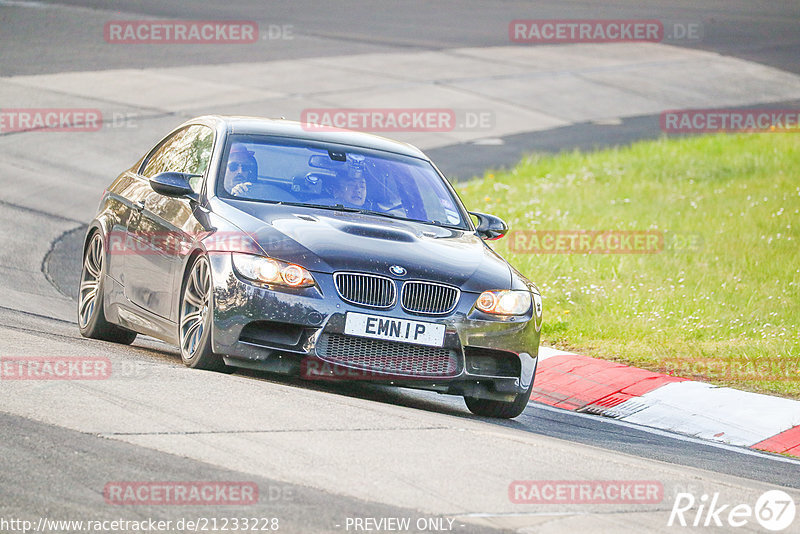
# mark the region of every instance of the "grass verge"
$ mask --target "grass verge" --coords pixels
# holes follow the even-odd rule
[[[552,155],[530,155],[509,171],[489,173],[480,179],[454,184],[469,209],[496,214],[507,220],[513,232],[492,246],[542,289],[545,314],[543,341],[556,347],[666,373],[759,392],[800,398],[800,137],[800,133],[718,135],[639,142],[631,146],[587,153],[575,152]],[[568,250],[550,254],[544,246],[557,247],[557,236],[608,230],[659,236],[659,244],[641,253],[590,253],[566,240]]]

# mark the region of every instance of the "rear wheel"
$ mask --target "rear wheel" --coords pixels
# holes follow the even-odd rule
[[[211,345],[211,294],[212,288],[210,266],[207,256],[199,256],[189,269],[183,285],[181,300],[179,327],[179,338],[182,361],[189,367],[199,369],[226,372],[233,372],[235,368],[225,365],[221,355],[213,353]]]
[[[104,241],[102,235],[99,231],[93,234],[85,251],[80,282],[78,300],[78,323],[81,335],[88,338],[99,339],[124,344],[130,344],[137,338],[137,333],[120,327],[107,321],[104,314],[103,303],[103,285],[105,273],[105,261]]]
[[[480,416],[499,418],[513,418],[519,416],[525,409],[530,399],[532,388],[532,383],[528,388],[526,392],[517,394],[514,401],[509,402],[499,401],[469,397],[464,397],[466,405],[471,412]]]

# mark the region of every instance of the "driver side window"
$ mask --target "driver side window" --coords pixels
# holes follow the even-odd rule
[[[199,175],[190,179],[190,184],[195,191],[199,193],[202,186],[203,176],[210,162],[212,152],[214,133],[211,128],[200,125],[192,125],[177,132],[151,154],[141,174],[146,178],[150,178],[162,172],[181,172]]]

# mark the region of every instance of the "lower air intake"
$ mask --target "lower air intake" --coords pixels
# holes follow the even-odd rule
[[[396,375],[422,377],[451,377],[460,373],[457,351],[445,348],[415,345],[404,343],[371,339],[339,334],[322,334],[317,344],[317,354],[320,358],[329,362],[360,369]]]

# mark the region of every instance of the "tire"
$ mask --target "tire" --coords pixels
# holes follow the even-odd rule
[[[467,407],[473,414],[486,417],[510,419],[519,416],[525,409],[530,399],[532,388],[532,383],[525,393],[517,394],[515,400],[511,402],[507,402],[475,398],[473,397],[464,397],[465,403]]]
[[[78,298],[78,324],[81,335],[88,338],[103,340],[128,345],[132,343],[137,336],[136,332],[125,329],[111,323],[106,320],[103,306],[104,282],[106,271],[105,261],[104,240],[101,232],[97,231],[92,234],[84,254]]]
[[[212,289],[210,265],[207,256],[198,256],[188,269],[182,285],[180,300],[180,311],[178,329],[178,336],[182,360],[185,365],[191,368],[230,373],[236,369],[226,365],[220,355],[213,353],[211,345],[211,295]]]

